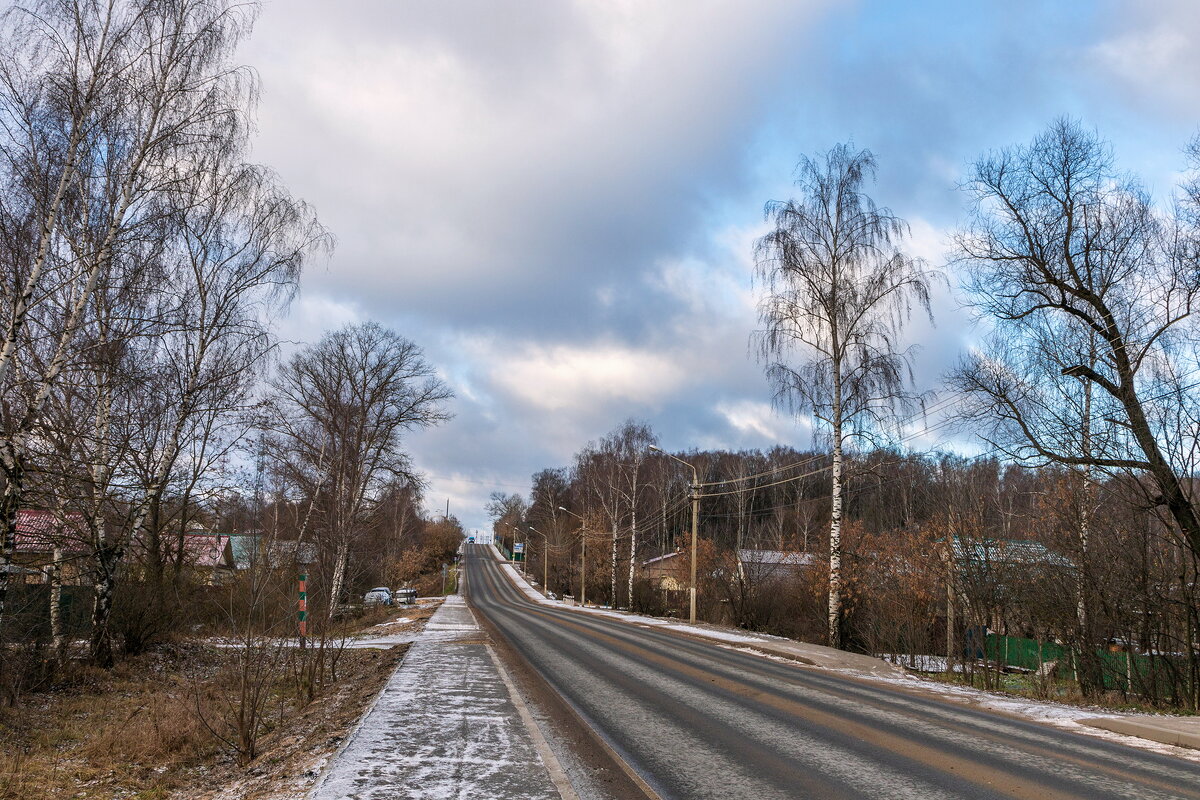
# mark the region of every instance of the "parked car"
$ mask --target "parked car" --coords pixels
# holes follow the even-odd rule
[[[391,606],[393,603],[392,591],[387,587],[377,587],[368,591],[364,596],[364,604],[369,606],[374,605],[384,605]]]
[[[395,590],[393,597],[395,603],[409,605],[416,603],[416,588],[400,588]]]

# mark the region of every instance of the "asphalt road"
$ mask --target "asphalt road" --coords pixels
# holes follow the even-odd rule
[[[832,798],[1088,798],[1200,798],[1200,764],[1076,734],[809,667],[783,663],[670,633],[635,627],[604,617],[534,604],[509,583],[485,545],[466,546],[467,599],[550,686],[663,798]]]

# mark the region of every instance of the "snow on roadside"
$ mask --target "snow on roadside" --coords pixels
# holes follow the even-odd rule
[[[905,668],[928,673],[943,673],[947,671],[947,657],[925,654],[894,654],[888,653],[878,655],[881,659]],[[964,667],[960,664],[955,664],[952,670],[956,672],[964,672]]]
[[[1138,748],[1185,759],[1200,763],[1200,751],[1156,742],[1146,739],[1116,733],[1082,724],[1083,719],[1137,717],[1151,716],[1144,714],[1127,714],[1100,707],[1081,706],[1009,695],[962,685],[949,684],[912,674],[897,677],[873,675],[863,677],[869,680],[917,690],[953,701],[1008,714],[1028,720]]]
[[[640,615],[628,612],[592,606],[569,605],[560,600],[551,600],[532,587],[514,566],[511,562],[503,561],[502,567],[513,580],[517,588],[533,601],[545,605],[568,608],[596,615],[609,617],[651,627],[658,627],[692,634],[723,641],[739,643],[760,643],[774,639],[780,640],[780,637],[756,634],[738,633],[681,623],[666,619]]]

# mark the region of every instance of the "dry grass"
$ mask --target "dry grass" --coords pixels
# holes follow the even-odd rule
[[[312,707],[297,709],[286,669],[281,669],[272,694],[259,758],[244,767],[238,766],[230,749],[211,732],[220,729],[230,707],[221,697],[228,684],[232,650],[189,644],[174,646],[120,663],[110,672],[78,667],[51,691],[26,695],[17,708],[0,708],[0,800],[30,800],[46,798],[172,798],[204,796],[220,786],[279,773],[287,780],[309,768],[302,763],[338,741],[339,732],[353,723],[400,658],[402,647],[391,651],[346,651],[338,683],[328,686]]]

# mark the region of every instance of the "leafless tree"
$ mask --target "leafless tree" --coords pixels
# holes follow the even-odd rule
[[[765,328],[754,338],[779,402],[796,412],[809,411],[829,433],[832,446],[832,508],[830,528],[829,641],[833,647],[842,647],[841,532],[843,509],[843,450],[850,438],[876,431],[913,396],[906,393],[910,351],[899,349],[898,336],[915,303],[929,311],[929,288],[933,273],[898,247],[908,231],[906,223],[864,193],[864,184],[874,176],[875,156],[841,143],[822,156],[801,159],[796,184],[800,198],[767,204],[766,215],[774,228],[756,243],[756,273],[764,289],[758,312]]]
[[[628,420],[599,441],[588,445],[576,457],[575,474],[587,486],[585,507],[592,511],[599,510],[610,530],[610,589],[612,606],[617,606],[619,544],[627,521],[630,534],[630,561],[628,573],[627,597],[631,600],[638,538],[638,504],[645,487],[642,466],[650,446],[658,441],[653,432],[645,423]]]
[[[0,345],[0,390],[3,394],[0,464],[5,480],[0,503],[0,567],[11,560],[16,512],[20,504],[31,438],[58,381],[78,351],[81,333],[104,303],[121,286],[137,285],[157,259],[163,227],[173,208],[166,195],[199,175],[215,155],[236,152],[245,142],[246,114],[255,89],[248,73],[230,63],[232,52],[249,29],[254,6],[221,0],[185,0],[94,3],[83,0],[43,0],[8,12],[0,36],[0,124],[4,141],[0,183],[6,227],[19,231],[24,243],[5,266],[2,301],[7,313]],[[0,614],[7,585],[7,568],[0,570]],[[103,397],[97,420],[106,425]]]
[[[407,432],[436,425],[450,418],[444,404],[453,396],[414,343],[374,322],[346,325],[290,358],[274,379],[270,418],[276,463],[305,495],[316,499],[315,506],[324,520],[323,532],[333,551],[329,614],[333,614],[343,589],[351,546],[383,490],[396,477],[419,484],[401,442]]]
[[[1074,121],[1059,119],[1029,144],[991,154],[977,161],[968,188],[975,201],[973,222],[956,242],[975,306],[995,320],[997,333],[988,346],[967,359],[953,380],[969,396],[968,415],[986,423],[990,439],[1007,453],[1028,463],[1055,463],[1081,470],[1130,471],[1149,475],[1157,493],[1150,499],[1165,510],[1194,554],[1200,553],[1200,519],[1186,481],[1199,464],[1200,405],[1192,388],[1197,356],[1193,311],[1200,297],[1194,193],[1187,192],[1168,210],[1158,210],[1136,179],[1117,171],[1109,145]]]

